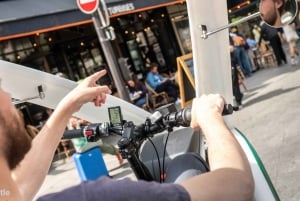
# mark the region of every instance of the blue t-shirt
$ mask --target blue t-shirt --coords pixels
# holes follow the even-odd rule
[[[151,72],[150,72],[147,74],[146,81],[151,87],[151,88],[156,89],[157,86],[160,85],[162,80],[164,79],[160,74],[156,73],[155,74]]]
[[[138,181],[133,181],[129,179],[115,180],[104,176],[95,181],[90,181],[84,182],[79,185],[69,188],[61,192],[49,194],[42,197],[36,201],[100,201],[143,201],[191,201],[188,192],[181,186],[177,184],[162,184],[155,182],[149,182],[140,180]]]

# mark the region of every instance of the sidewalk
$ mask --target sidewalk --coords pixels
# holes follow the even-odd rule
[[[249,90],[244,92],[243,109],[233,114],[234,118],[235,126],[245,134],[256,150],[263,162],[266,169],[281,200],[282,201],[298,201],[300,197],[300,145],[300,123],[300,64],[293,67],[289,65],[285,65],[281,67],[273,67],[261,70],[257,72],[251,77],[246,79],[246,84]]]

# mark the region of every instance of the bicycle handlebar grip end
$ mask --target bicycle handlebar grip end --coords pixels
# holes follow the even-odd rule
[[[83,129],[78,129],[74,130],[68,130],[64,131],[62,138],[63,139],[69,139],[82,137],[84,136],[82,130]]]
[[[233,113],[233,108],[231,104],[225,104],[224,107],[222,114],[223,115],[228,115]]]
[[[191,107],[186,107],[188,108],[183,109],[181,114],[181,118],[178,119],[182,119],[185,125],[189,125],[190,123],[192,114],[191,113]],[[225,104],[223,110],[222,115],[228,115],[233,113],[233,108],[231,104]]]
[[[186,125],[190,125],[192,113],[191,115],[191,107],[186,107],[188,108],[184,109],[182,116],[183,119]]]

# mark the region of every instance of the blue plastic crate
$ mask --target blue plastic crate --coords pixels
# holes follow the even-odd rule
[[[72,157],[76,167],[79,176],[81,180],[81,181],[94,180],[98,179],[101,176],[109,176],[108,171],[103,158],[102,155],[100,148],[94,148],[92,149],[82,153],[74,153]]]

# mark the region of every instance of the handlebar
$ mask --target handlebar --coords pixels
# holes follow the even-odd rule
[[[84,132],[83,134],[82,129],[78,129],[74,130],[68,130],[64,131],[62,139],[68,139],[77,138],[84,137]]]
[[[121,126],[113,126],[108,123],[109,122],[91,124],[80,129],[72,130],[66,130],[63,135],[63,139],[69,139],[81,137],[86,137],[87,141],[94,142],[98,140],[103,137],[107,136],[111,133],[117,134],[128,139],[134,138],[136,139],[144,139],[150,135],[162,132],[166,129],[171,129],[174,127],[178,127],[180,126],[187,127],[190,125],[191,117],[191,107],[184,108],[178,111],[171,111],[170,106],[174,106],[171,104],[167,105],[162,107],[155,112],[142,124],[137,126],[131,121],[126,122]],[[229,104],[225,104],[222,115],[232,114],[234,108]]]
[[[186,107],[188,108],[181,109],[180,111],[176,112],[172,112],[168,114],[165,118],[168,124],[170,124],[176,126],[189,126],[191,121],[191,107]],[[232,114],[233,112],[233,108],[231,104],[225,104],[224,107],[222,114],[223,116],[225,115]]]
[[[109,126],[107,122],[103,123],[99,123],[91,124],[87,126],[83,127],[79,129],[72,130],[68,130],[64,131],[62,139],[69,139],[82,137],[86,137],[87,141],[92,142],[98,141],[101,137],[104,137],[109,135],[112,130],[110,132],[109,127]]]
[[[68,130],[64,132],[63,138],[67,139],[79,137],[85,137],[88,142],[94,142],[105,136],[107,136],[111,133],[115,133],[121,135],[121,137],[118,142],[119,151],[123,159],[127,159],[133,171],[137,178],[149,181],[153,181],[153,176],[145,166],[145,164],[140,160],[139,151],[144,141],[148,139],[152,144],[156,153],[160,175],[162,175],[160,164],[160,157],[154,143],[149,138],[155,134],[160,133],[165,130],[172,131],[173,127],[177,127],[182,126],[186,127],[190,125],[191,117],[191,106],[177,111],[174,104],[168,104],[157,109],[150,117],[146,118],[145,122],[139,125],[135,125],[132,121],[123,121],[121,126],[116,126],[107,122],[103,123],[98,123],[89,125],[76,130]],[[225,105],[222,115],[232,114],[233,110],[232,105]],[[165,171],[164,164],[165,153],[168,138],[167,136],[165,144],[162,170]]]

